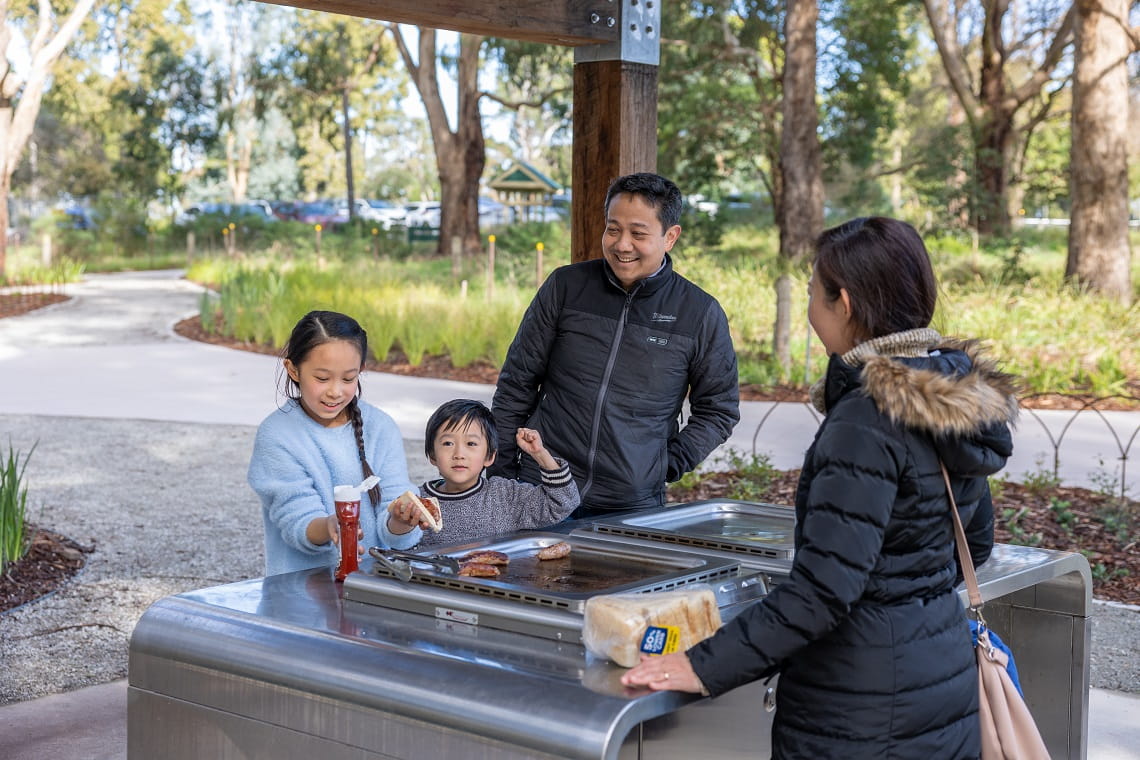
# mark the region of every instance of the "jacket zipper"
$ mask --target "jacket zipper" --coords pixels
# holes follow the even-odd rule
[[[610,353],[608,357],[603,377],[596,400],[595,414],[592,422],[590,444],[587,457],[587,477],[580,491],[580,499],[584,501],[592,486],[594,471],[594,467],[600,433],[600,423],[604,402],[620,346],[633,296],[641,286],[640,282],[632,291],[626,294],[626,298],[614,337]]]

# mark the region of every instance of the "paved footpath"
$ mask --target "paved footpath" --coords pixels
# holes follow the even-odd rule
[[[172,324],[197,312],[201,290],[174,271],[91,276],[67,289],[74,299],[19,317],[0,320],[0,447],[11,439],[21,450],[39,442],[28,472],[46,489],[54,513],[32,515],[98,548],[81,577],[68,589],[0,618],[0,757],[12,760],[58,754],[125,759],[125,649],[130,630],[147,603],[163,595],[258,574],[260,548],[250,553],[243,528],[256,503],[243,478],[254,427],[276,406],[277,359],[190,341],[173,334]],[[1059,439],[1063,482],[1097,487],[1114,464],[1140,424],[1140,414],[1048,412],[1022,418],[1007,474],[1014,480],[1041,470],[1040,457],[1050,464]],[[1090,691],[1089,759],[1140,759],[1140,689],[1135,673],[1137,621],[1133,611],[1096,605],[1092,670],[1107,671],[1106,688]],[[365,398],[392,414],[404,435],[413,481],[430,476],[422,454],[423,425],[442,401],[465,396],[490,402],[492,386],[368,372],[363,383]],[[817,416],[802,404],[742,403],[742,422],[721,452],[765,453],[780,469],[797,467],[817,425]],[[1140,489],[1139,463],[1128,476],[1132,493]],[[1100,631],[1113,630],[1111,646],[1098,639]],[[159,516],[153,505],[180,513]],[[194,510],[183,496],[193,494]]]

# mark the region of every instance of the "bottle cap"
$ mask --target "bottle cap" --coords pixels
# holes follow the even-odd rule
[[[353,502],[360,501],[360,490],[357,486],[349,485],[338,485],[334,487],[334,501],[339,502]]]

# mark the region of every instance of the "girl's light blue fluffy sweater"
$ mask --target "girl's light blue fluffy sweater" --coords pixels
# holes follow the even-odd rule
[[[329,429],[312,420],[295,401],[290,401],[267,417],[259,426],[248,472],[248,482],[261,499],[265,536],[266,575],[337,564],[339,550],[334,544],[314,545],[306,537],[306,527],[314,518],[334,514],[333,489],[335,485],[355,485],[364,480],[352,423]],[[387,528],[387,504],[412,486],[409,481],[404,448],[398,427],[388,414],[358,399],[362,418],[365,450],[369,464],[380,479],[381,503],[373,506],[367,493],[361,494],[361,526],[365,548],[377,545],[389,548],[407,549],[419,542],[423,533],[418,527],[403,535],[393,535]]]

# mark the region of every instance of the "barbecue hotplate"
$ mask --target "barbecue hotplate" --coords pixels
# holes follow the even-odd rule
[[[593,523],[597,532],[767,557],[786,559],[792,557],[794,542],[794,513],[791,507],[768,504],[730,500],[708,500],[631,513],[624,516],[599,519]]]
[[[663,591],[703,582],[712,583],[738,575],[739,561],[656,548],[634,547],[582,536],[537,532],[521,532],[448,547],[433,547],[423,555],[440,554],[459,558],[476,549],[506,553],[511,560],[496,578],[459,576],[434,565],[412,562],[412,578],[405,582],[382,563],[362,558],[360,571],[349,574],[344,583],[344,599],[428,614],[444,620],[502,628],[562,640],[579,641],[585,601],[598,594]],[[570,555],[557,560],[537,560],[537,550],[562,541],[571,545]]]

